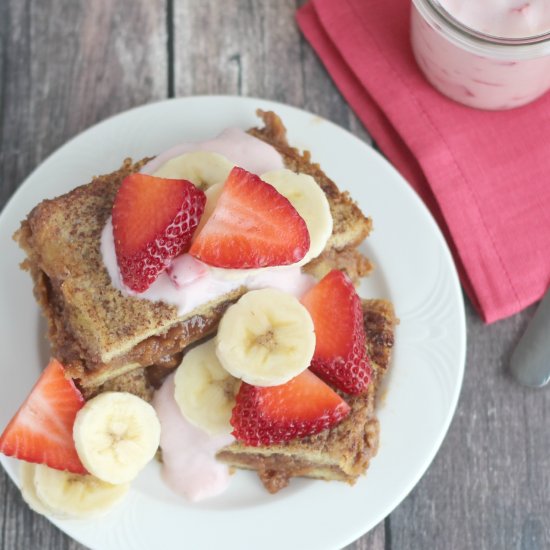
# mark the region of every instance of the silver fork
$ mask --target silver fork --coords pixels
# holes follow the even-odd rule
[[[529,387],[541,387],[550,381],[550,287],[537,309],[524,334],[511,356],[510,367],[511,372],[518,382]]]

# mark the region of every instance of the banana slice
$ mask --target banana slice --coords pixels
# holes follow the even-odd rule
[[[118,484],[131,481],[154,456],[159,445],[160,437],[160,424],[154,409],[150,404],[136,396],[126,392],[105,392],[88,401],[77,414],[73,428],[73,436],[79,458],[89,472],[101,480],[109,483]]]
[[[130,484],[113,485],[102,481],[91,475],[80,475],[53,469],[43,465],[36,464],[31,471],[26,472],[27,497],[29,495],[28,484],[32,475],[32,487],[34,502],[41,510],[34,509],[40,513],[60,518],[76,518],[83,519],[101,516],[107,512],[127,494]]]
[[[312,319],[307,311],[294,296],[275,289],[264,289],[249,292],[227,310],[220,323],[216,340],[216,354],[222,366],[234,376],[250,384],[260,386],[271,386],[283,384],[302,372],[310,365],[316,342]]]
[[[172,158],[160,167],[153,175],[160,177],[178,179],[185,179],[192,182],[197,187],[204,190],[213,185],[224,183],[229,173],[235,165],[225,157],[216,153],[204,151],[195,151]]]
[[[175,399],[183,415],[190,423],[212,435],[226,434],[232,431],[230,420],[240,382],[221,366],[215,351],[215,343],[213,339],[198,346],[186,353],[181,364],[175,374]]]
[[[67,517],[67,515],[62,513],[56,513],[45,505],[39,498],[36,492],[34,481],[35,470],[37,466],[36,464],[23,461],[21,461],[20,472],[21,490],[23,498],[32,510],[40,514],[55,517],[62,519]]]
[[[287,169],[270,171],[260,176],[262,180],[272,185],[280,193],[288,199],[306,223],[310,236],[310,248],[304,257],[297,265],[304,265],[319,255],[324,249],[333,229],[333,221],[328,201],[325,194],[313,178],[306,174],[299,174]]]

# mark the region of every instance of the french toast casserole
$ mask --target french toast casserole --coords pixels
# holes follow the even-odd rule
[[[154,392],[182,361],[182,357],[196,344],[215,334],[225,311],[250,290],[243,284],[182,314],[175,305],[121,293],[113,284],[103,259],[101,239],[118,191],[125,178],[140,171],[151,159],[133,161],[127,158],[117,171],[100,176],[64,195],[38,204],[23,222],[13,237],[28,256],[21,266],[32,275],[35,296],[48,323],[48,335],[53,356],[63,364],[67,377],[74,381],[86,400],[107,391],[130,392],[150,402]],[[368,388],[360,394],[345,397],[350,409],[343,421],[316,434],[272,444],[248,444],[244,441],[236,441],[222,448],[216,455],[220,462],[239,468],[256,470],[267,489],[274,492],[285,486],[293,475],[352,482],[365,471],[378,446],[378,425],[374,408],[377,390],[389,364],[396,320],[391,303],[384,300],[368,299],[361,302],[362,318],[371,373]],[[264,123],[261,127],[249,129],[247,133],[273,147],[281,157],[284,167],[294,172],[311,176],[326,196],[333,222],[332,231],[321,254],[302,266],[301,270],[318,281],[334,270],[344,271],[354,284],[371,272],[373,265],[357,248],[373,229],[371,219],[365,216],[347,193],[341,191],[311,158],[309,152],[301,152],[288,144],[284,124],[275,113],[257,111]]]

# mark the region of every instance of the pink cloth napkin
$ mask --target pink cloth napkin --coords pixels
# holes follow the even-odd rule
[[[542,297],[550,281],[550,94],[527,106],[510,111],[492,112],[476,110],[459,105],[433,89],[416,66],[409,43],[410,0],[313,0],[296,13],[299,26],[320,57],[342,93],[384,153],[421,196],[440,225],[452,249],[464,287],[474,305],[486,322],[492,322],[514,314]]]

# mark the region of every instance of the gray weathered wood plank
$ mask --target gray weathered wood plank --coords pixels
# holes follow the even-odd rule
[[[304,40],[295,23],[294,16],[299,2],[288,0],[273,2],[268,0],[254,1],[239,0],[221,3],[217,0],[176,0],[174,4],[174,67],[175,91],[177,96],[208,94],[220,94],[241,95],[271,99],[311,110],[348,128],[366,141],[370,141],[369,136],[340,95],[318,59]]]
[[[167,96],[166,22],[165,0],[129,0],[114,2],[103,0],[91,2],[66,0],[5,0],[0,3],[0,208],[33,169],[49,154],[74,135],[100,120],[125,109]],[[33,548],[49,550],[84,548],[61,532],[44,518],[30,511],[23,502],[18,491],[2,470],[0,474],[0,547],[4,550],[27,550]]]
[[[165,97],[167,92],[166,21],[164,0],[74,2],[70,0],[10,0],[0,2],[1,53],[0,58],[0,159],[1,205],[8,198],[31,170],[50,153],[76,134],[98,121],[127,108]]]
[[[301,50],[298,32],[293,23],[295,4],[293,0],[270,1],[236,1],[220,3],[216,0],[206,0],[200,3],[193,0],[176,0],[174,6],[174,74],[176,95],[217,94],[226,94],[276,98],[293,105],[303,104],[303,78],[301,72]]]
[[[533,307],[509,319],[490,326],[484,326],[468,303],[467,308],[468,338],[467,366],[459,406],[448,435],[439,453],[425,476],[411,494],[391,516],[392,549],[434,549],[541,550],[550,548],[550,392],[548,388],[536,390],[519,387],[508,373],[508,358],[533,312]]]

